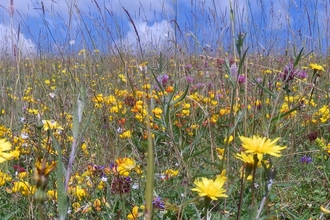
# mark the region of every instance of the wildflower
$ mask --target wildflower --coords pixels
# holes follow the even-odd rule
[[[86,51],[87,50],[84,49],[80,50],[78,54],[79,56],[82,55],[86,53]]]
[[[140,208],[138,206],[134,206],[130,214],[127,215],[127,217],[128,219],[133,220],[137,219],[139,216],[138,209]]]
[[[174,87],[172,86],[167,86],[166,90],[165,91],[169,93],[170,93],[174,91]]]
[[[35,172],[34,177],[36,181],[36,185],[38,189],[39,187],[44,190],[46,187],[47,186],[50,172],[54,170],[56,167],[57,162],[53,162],[50,164],[44,160],[37,160],[35,164]]]
[[[318,136],[318,132],[316,131],[312,132],[310,132],[307,136],[307,137],[309,140],[311,142],[316,140]]]
[[[131,178],[129,177],[119,176],[115,176],[115,177],[112,182],[111,187],[111,192],[115,194],[120,194],[120,195],[129,193],[130,192],[131,182]]]
[[[268,154],[272,156],[279,157],[281,156],[280,151],[286,148],[286,146],[282,146],[276,145],[276,142],[281,138],[277,138],[273,140],[266,138],[267,137],[262,138],[258,136],[253,135],[253,137],[252,138],[248,138],[243,136],[239,136],[242,142],[243,149],[244,147],[246,151],[246,153],[259,154],[263,155],[264,154]]]
[[[246,79],[244,74],[240,74],[238,78],[238,82],[241,84],[245,83]]]
[[[11,145],[10,141],[9,143],[6,139],[0,139],[0,163],[2,163],[8,160],[10,160],[15,157],[17,156],[17,152],[12,152],[14,151],[9,152],[5,152],[11,150],[12,145]]]
[[[328,214],[330,214],[330,210],[322,206],[320,206],[320,208],[321,212],[327,215]]]
[[[252,154],[247,154],[243,152],[239,153],[238,153],[234,156],[238,159],[242,161],[246,164],[247,167],[254,167],[255,162],[254,157],[254,155]],[[258,158],[258,162],[257,166],[261,166],[261,162],[263,158],[263,155],[259,154],[258,153],[257,160]]]
[[[57,195],[58,197],[57,192],[56,190],[48,190],[47,192],[47,196],[53,200],[57,200]]]
[[[5,173],[3,173],[0,169],[0,186],[2,186],[7,182],[11,181],[12,179],[12,177]]]
[[[81,201],[83,197],[87,196],[86,195],[86,191],[80,186],[76,186],[74,190],[74,194],[78,197],[79,201]]]
[[[126,82],[127,81],[125,75],[121,74],[118,75],[121,80],[121,81]]]
[[[227,178],[224,176],[225,172],[224,172],[220,175],[214,180],[203,177],[200,179],[196,179],[194,182],[194,183],[196,187],[191,189],[192,191],[196,191],[200,197],[208,197],[212,200],[216,200],[219,198],[224,198],[229,197],[225,194],[226,190],[222,188]]]
[[[65,130],[54,120],[42,120],[44,130],[46,131],[51,130],[56,130],[54,129],[61,130]]]
[[[161,75],[157,77],[157,81],[164,87],[166,87],[167,83],[168,83],[169,77],[167,74],[163,74],[165,75]]]
[[[193,83],[195,79],[191,76],[189,74],[186,78],[187,83],[189,84]]]
[[[312,158],[311,157],[303,156],[300,160],[301,163],[305,164],[306,162],[306,164],[312,162]]]
[[[236,78],[237,77],[238,69],[237,65],[234,63],[230,66],[230,73],[232,76],[232,78]]]
[[[188,109],[189,110],[183,109],[182,111],[182,115],[185,116],[189,116],[190,114],[190,110]]]
[[[284,79],[282,80],[286,83],[288,83],[293,80],[297,72],[293,69],[294,67],[292,63],[289,63],[289,64],[285,66],[283,73],[280,73],[280,76]]]
[[[155,116],[155,117],[160,119],[161,118],[162,110],[161,108],[157,107],[156,108],[152,110],[152,112]]]
[[[158,197],[154,198],[152,203],[154,208],[157,209],[164,209],[165,207],[164,202],[163,202],[161,197],[159,195]]]
[[[17,181],[16,183],[15,181],[13,188],[12,186],[12,191],[15,193],[20,192],[25,196],[29,195],[29,194],[33,188],[31,187],[30,186],[28,182],[24,181]]]
[[[129,130],[127,130],[123,132],[118,136],[123,139],[127,139],[131,137],[131,131]]]
[[[121,176],[128,176],[130,171],[136,168],[136,163],[134,159],[128,158],[120,158],[116,160],[117,166],[117,170]]]
[[[177,176],[179,172],[179,170],[167,169],[165,172],[166,178],[169,178]]]
[[[100,211],[101,209],[101,201],[98,199],[96,199],[95,201],[94,199],[93,206],[96,210],[96,211]]]
[[[224,156],[225,149],[223,148],[216,148],[218,158],[221,160],[223,160]]]
[[[307,77],[307,72],[304,70],[302,70],[297,73],[297,78],[302,79],[306,79]]]
[[[310,66],[310,68],[316,71],[325,71],[323,67],[320,65],[313,63],[311,63]]]
[[[230,135],[229,138],[225,138],[224,141],[225,145],[226,143],[229,144],[233,141],[233,135]]]
[[[80,208],[82,206],[77,202],[73,202],[75,203],[72,203],[72,207],[76,213]]]

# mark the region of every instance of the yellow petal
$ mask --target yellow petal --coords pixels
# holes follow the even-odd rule
[[[322,206],[320,206],[320,209],[322,213],[326,214],[330,214],[330,210],[327,209]]]

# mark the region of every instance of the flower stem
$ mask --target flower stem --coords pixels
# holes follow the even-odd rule
[[[204,219],[208,220],[209,219],[208,216],[208,211],[209,205],[211,201],[211,199],[210,198],[206,196],[204,202]]]
[[[239,220],[240,218],[242,205],[244,190],[244,184],[245,186],[244,182],[245,184],[244,179],[245,171],[245,167],[243,167],[242,172],[241,181],[240,196],[238,207],[237,218],[235,219]]]

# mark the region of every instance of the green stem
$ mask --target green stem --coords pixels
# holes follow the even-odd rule
[[[241,219],[240,218],[242,205],[244,190],[244,187],[245,183],[244,185],[245,181],[244,183],[245,176],[244,178],[245,174],[245,167],[243,167],[242,172],[241,181],[240,196],[238,207],[237,220]]]
[[[204,219],[208,220],[208,209],[209,211],[208,207],[209,209],[209,203],[210,205],[211,199],[209,197],[205,197],[204,204]]]
[[[146,185],[145,202],[146,200],[145,219],[147,220],[152,220],[153,206],[152,202],[153,198],[154,176],[154,156],[153,143],[151,130],[150,125],[149,115],[148,114],[146,118],[147,122],[148,142],[148,151],[147,174]]]
[[[43,203],[39,202],[38,204],[39,214],[39,218],[40,220],[44,220],[45,219],[44,210]]]

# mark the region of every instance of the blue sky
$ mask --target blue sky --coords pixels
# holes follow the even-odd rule
[[[230,1],[232,3],[235,14],[235,33],[243,32],[247,34],[246,43],[250,50],[266,54],[283,52],[287,47],[292,48],[294,44],[299,48],[303,46],[310,50],[325,52],[328,38],[330,37],[330,2],[326,0],[210,0],[43,0],[13,0],[15,11],[13,18],[13,32],[10,31],[11,22],[8,10],[10,0],[1,0],[5,2],[0,4],[0,48],[8,53],[11,46],[11,40],[20,47],[24,54],[43,53],[41,54],[74,53],[86,47],[90,50],[98,49],[104,52],[115,52],[118,46],[130,50],[138,50],[136,30],[139,34],[142,50],[162,50],[171,51],[176,46],[186,51],[201,53],[201,48],[205,48],[211,55],[217,55],[217,50],[231,51],[230,16]],[[123,8],[127,10],[135,25],[134,29],[127,15]],[[16,32],[20,32],[18,41]],[[15,38],[10,37],[12,32]]]

